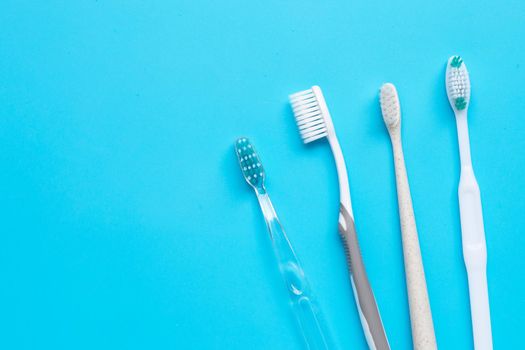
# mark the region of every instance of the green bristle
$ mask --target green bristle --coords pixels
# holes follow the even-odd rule
[[[260,160],[256,152],[254,147],[248,139],[243,137],[238,139],[235,143],[235,149],[239,162],[240,167],[244,177],[248,183],[255,187],[262,186],[264,177],[264,169]]]
[[[451,67],[458,68],[460,67],[463,62],[463,59],[459,56],[454,56],[450,63]]]
[[[457,109],[457,110],[461,110],[465,109],[467,104],[465,98],[463,97],[459,97],[455,99],[455,105]]]
[[[447,93],[450,102],[453,108],[457,111],[462,111],[467,109],[470,96],[470,83],[467,70],[464,62],[460,55],[454,55],[449,60],[449,65],[447,69],[446,83]]]

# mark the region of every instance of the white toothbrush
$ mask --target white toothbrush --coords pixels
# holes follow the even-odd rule
[[[280,271],[286,284],[287,290],[307,348],[312,350],[323,349],[329,349],[329,345],[333,347],[333,343],[329,338],[329,333],[318,306],[313,297],[309,283],[288,239],[280,223],[264,185],[265,171],[257,154],[254,147],[247,138],[239,138],[235,144],[235,149],[242,173],[246,181],[255,191],[268,228]]]
[[[396,182],[404,259],[406,281],[408,294],[413,343],[414,350],[437,349],[436,341],[426,283],[414,213],[402,147],[401,130],[401,111],[397,92],[394,84],[386,83],[380,89],[380,102],[383,118],[391,139],[395,168]]]
[[[305,144],[324,137],[328,139],[335,159],[338,175],[340,194],[339,230],[347,256],[350,273],[350,277],[355,299],[363,329],[369,348],[381,350],[390,349],[377,306],[363,263],[355,229],[346,167],[343,156],[328,109],[321,90],[318,86],[311,87],[313,88],[290,95],[290,100],[298,127],[302,138]]]
[[[474,174],[471,159],[467,118],[467,110],[470,98],[470,82],[467,69],[460,56],[453,56],[448,59],[446,74],[446,88],[449,101],[456,118],[461,166],[461,172],[458,192],[462,237],[463,253],[467,271],[469,288],[474,344],[476,350],[488,350],[493,349],[486,269],[487,255],[481,200],[479,187]]]

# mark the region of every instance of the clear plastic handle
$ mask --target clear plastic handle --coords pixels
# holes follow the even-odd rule
[[[270,200],[266,193],[258,193],[258,199],[266,221],[279,267],[281,273],[285,282],[292,306],[306,344],[308,349],[314,350],[321,349],[330,349],[329,344],[333,344],[328,337],[328,331],[317,304],[314,299],[308,282],[298,260],[284,231],[276,215]]]

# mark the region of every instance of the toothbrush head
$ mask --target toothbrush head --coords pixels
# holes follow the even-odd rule
[[[401,121],[401,116],[400,105],[398,96],[397,91],[394,85],[390,83],[386,83],[381,86],[380,92],[380,104],[383,118],[386,126],[389,131],[399,126]]]
[[[451,56],[448,61],[446,71],[446,86],[448,98],[452,108],[456,112],[468,109],[470,97],[470,82],[468,72],[463,60],[460,56]]]
[[[255,189],[264,187],[264,180],[265,174],[264,169],[260,160],[253,146],[248,138],[242,137],[237,139],[235,143],[235,150],[239,163],[240,168],[245,180]]]
[[[305,144],[328,136],[330,128],[333,128],[331,120],[321,89],[317,86],[314,86],[310,89],[295,93],[289,96],[289,98],[300,134]]]

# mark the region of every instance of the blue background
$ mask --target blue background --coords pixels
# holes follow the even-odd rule
[[[517,348],[523,344],[521,330],[525,322],[524,239],[525,100],[522,95],[525,78],[525,1],[444,1],[419,3],[415,1],[136,1],[33,1],[3,0],[0,6],[0,349],[301,349],[257,201],[239,173],[232,146],[236,136],[249,136],[256,145],[267,170],[267,186],[279,215],[310,279],[340,348],[366,349],[351,291],[343,251],[337,234],[338,194],[335,168],[326,142],[303,147],[287,99],[288,94],[319,84],[324,90],[348,165],[357,228],[366,265],[392,348],[407,349],[411,343],[391,148],[380,114],[377,93],[382,82],[395,82],[401,98],[405,152],[438,343],[443,350],[472,348],[467,281],[462,255],[457,196],[459,164],[455,122],[446,97],[444,82],[445,63],[450,54],[462,54],[471,74],[470,130],[474,165],[482,192],[489,259],[488,269],[494,342],[497,349]]]

